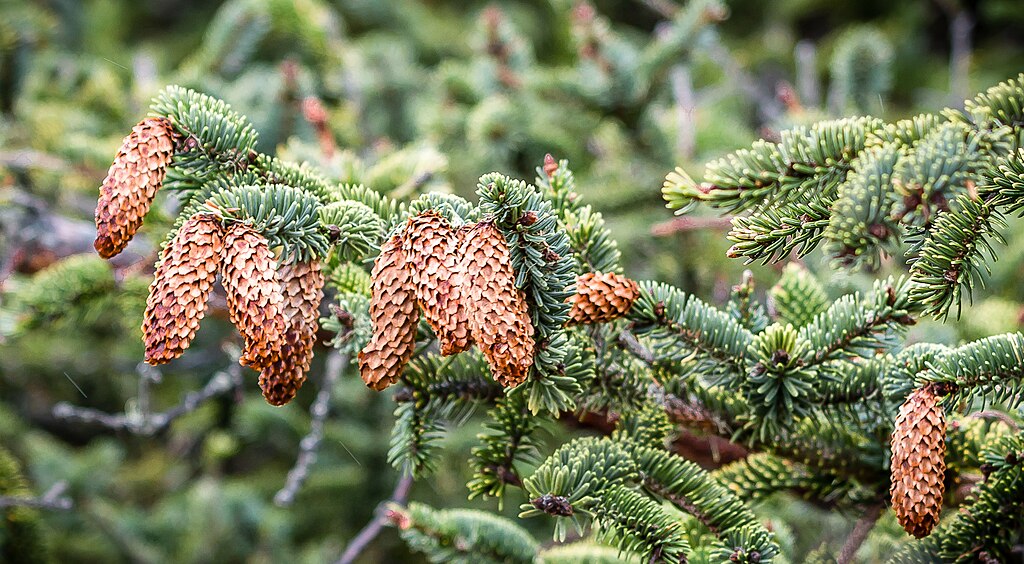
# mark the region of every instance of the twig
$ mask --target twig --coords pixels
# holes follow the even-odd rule
[[[340,375],[347,367],[348,357],[333,350],[328,356],[325,365],[325,374],[318,394],[310,408],[311,420],[310,432],[300,441],[300,451],[295,464],[286,477],[285,485],[275,494],[274,501],[276,505],[284,507],[292,504],[298,491],[306,480],[311,466],[315,463],[323,437],[324,424],[329,412],[331,393]]]
[[[868,508],[861,518],[856,524],[844,543],[837,558],[837,564],[848,564],[852,562],[856,553],[865,540],[879,518],[884,507],[884,504],[877,504]]]
[[[696,107],[691,74],[687,65],[680,64],[672,67],[670,77],[676,112],[677,130],[677,137],[676,141],[678,154],[685,159],[693,158],[696,142]]]
[[[806,106],[817,107],[820,102],[820,94],[817,76],[817,56],[815,44],[808,40],[803,40],[797,43],[794,51],[796,63],[796,79],[797,91],[800,99]]]
[[[653,352],[644,347],[630,331],[622,331],[619,335],[617,340],[622,345],[631,353],[646,364],[651,365],[655,362],[655,358]]]
[[[413,481],[411,474],[403,474],[389,499],[380,503],[375,510],[375,516],[350,542],[343,554],[336,564],[351,564],[379,534],[387,522],[387,518],[384,514],[384,509],[388,504],[393,503],[404,505],[408,497]]]
[[[231,391],[241,379],[240,365],[234,365],[229,370],[217,373],[201,390],[188,393],[180,404],[160,413],[135,413],[109,414],[102,411],[73,405],[66,402],[60,402],[53,409],[53,416],[66,421],[95,424],[114,430],[123,431],[145,436],[152,436],[164,430],[176,419],[197,409],[211,399]]]
[[[683,232],[706,229],[727,229],[731,227],[731,219],[727,217],[695,217],[683,216],[664,222],[656,224],[651,228],[651,233],[656,236],[666,236],[678,232]]]
[[[41,497],[35,498],[12,496],[0,496],[0,509],[19,506],[39,509],[62,510],[68,510],[72,508],[73,504],[72,500],[65,495],[68,486],[67,482],[62,480],[55,483]]]

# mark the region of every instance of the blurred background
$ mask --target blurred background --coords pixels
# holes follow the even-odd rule
[[[627,275],[667,281],[714,303],[723,303],[747,266],[726,258],[728,220],[704,211],[675,220],[659,198],[662,179],[677,165],[700,177],[704,162],[796,125],[855,113],[895,119],[952,105],[1024,70],[1024,13],[1018,1],[746,0],[469,1],[415,0],[0,0],[0,495],[42,495],[58,484],[74,507],[43,509],[26,533],[43,536],[57,562],[334,562],[398,479],[386,459],[394,403],[346,371],[334,386],[318,459],[291,507],[273,503],[311,425],[308,409],[325,369],[319,353],[306,389],[284,409],[265,405],[249,372],[246,384],[158,428],[142,428],[143,415],[168,409],[232,366],[233,331],[218,301],[188,355],[158,371],[143,368],[139,327],[155,254],[180,205],[173,194],[162,194],[129,251],[108,264],[92,251],[97,189],[123,137],[148,111],[149,100],[165,84],[180,84],[220,97],[251,119],[260,134],[259,150],[314,165],[338,182],[358,182],[400,198],[435,189],[472,198],[478,176],[494,170],[532,181],[546,153],[568,159],[583,198],[604,214],[619,242]],[[921,323],[909,338],[952,343],[1019,328],[1024,299],[1024,243],[1019,223],[1011,223],[1008,248],[959,324]],[[839,547],[853,519],[780,497],[760,506],[793,562],[820,546]],[[467,458],[480,428],[472,419],[447,437],[445,471],[413,487],[412,498],[439,506],[497,509],[495,502],[466,501]],[[835,275],[815,252],[803,260],[837,295],[862,286],[872,275]],[[364,554],[361,561],[418,561],[389,529]],[[868,562],[882,559],[902,536],[889,514],[861,553]],[[119,426],[67,417],[71,405],[121,415]],[[570,421],[548,431],[552,445],[583,431]],[[777,267],[753,267],[760,292],[777,280]],[[538,538],[549,539],[550,522],[528,521]],[[501,512],[515,516],[521,500],[514,491]],[[15,528],[0,526],[0,545],[16,541]],[[900,270],[898,259],[882,269]]]

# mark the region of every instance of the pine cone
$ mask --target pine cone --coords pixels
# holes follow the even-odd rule
[[[370,315],[373,325],[373,337],[359,354],[360,374],[367,386],[379,391],[397,381],[404,367],[414,352],[419,311],[416,306],[415,286],[413,282],[413,273],[402,249],[403,237],[396,235],[384,244],[371,272],[371,293]]]
[[[322,290],[324,279],[319,261],[293,263],[281,266],[277,273],[284,300],[282,306],[283,317],[288,323],[278,358],[261,371],[259,382],[268,403],[279,406],[289,402],[304,383],[313,355],[319,315],[318,307],[323,295]]]
[[[103,258],[113,257],[123,250],[142,223],[158,190],[162,184],[179,136],[167,118],[146,118],[134,127],[131,134],[124,138],[123,143],[101,186],[95,217],[97,232],[94,247]]]
[[[944,488],[946,423],[943,409],[938,404],[938,399],[931,387],[924,387],[913,392],[900,408],[892,438],[891,481],[891,502],[900,523],[908,533],[918,538],[926,537],[938,522],[943,500]]]
[[[223,229],[218,218],[211,214],[200,213],[193,216],[184,223],[172,241],[162,252],[162,259],[150,288],[142,327],[145,346],[145,362],[154,365],[165,363],[181,355],[191,342],[205,313],[209,295],[215,281],[219,259],[223,246]]]
[[[469,325],[473,338],[485,356],[496,380],[505,387],[515,387],[527,379],[533,362],[535,344],[533,338],[534,331],[525,294],[515,286],[515,273],[511,263],[509,247],[502,233],[492,223],[478,223],[467,235],[461,249],[461,269],[464,274],[463,285],[466,291]]]
[[[441,354],[446,356],[465,351],[472,345],[465,306],[461,297],[459,282],[462,278],[456,267],[459,237],[446,220],[434,211],[428,211],[408,220],[403,248],[408,263],[412,269],[412,276],[416,291],[417,302],[425,318],[439,340]]]
[[[285,319],[282,313],[283,297],[276,275],[276,264],[267,240],[252,227],[243,223],[237,223],[230,228],[225,237],[221,268],[221,280],[226,292],[230,319],[245,339],[245,349],[239,363],[260,370],[265,368],[277,359],[285,330]]]
[[[578,277],[576,287],[576,294],[568,300],[572,302],[569,324],[588,324],[609,322],[626,314],[639,294],[639,287],[636,282],[626,277],[611,272],[602,274],[590,272]]]

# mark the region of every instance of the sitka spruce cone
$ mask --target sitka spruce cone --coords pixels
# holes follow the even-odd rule
[[[576,293],[568,300],[572,303],[569,324],[588,324],[609,322],[626,314],[640,294],[639,287],[636,282],[624,276],[612,272],[600,273],[589,272],[577,278]]]
[[[511,263],[509,247],[502,233],[491,222],[480,222],[468,232],[460,252],[464,286],[466,291],[469,325],[473,339],[484,355],[496,381],[507,387],[517,386],[526,380],[532,366],[535,346],[533,338],[534,331],[525,294],[515,286],[516,276]]]
[[[157,117],[142,120],[125,139],[102,184],[95,214],[97,233],[93,246],[103,258],[111,258],[123,250],[141,225],[158,189],[162,186],[167,168],[171,161],[178,135],[167,118]]]
[[[245,347],[239,363],[260,370],[265,368],[277,359],[282,342],[286,324],[282,310],[284,300],[277,278],[275,260],[266,238],[246,223],[235,223],[228,231],[225,237],[221,269],[222,283],[226,292],[230,319],[245,339]]]
[[[918,538],[928,536],[938,521],[942,505],[944,490],[946,422],[944,412],[931,385],[912,392],[900,408],[892,438],[891,481],[890,492],[892,505],[900,523],[908,533]]]
[[[205,313],[209,295],[215,281],[222,251],[224,234],[219,218],[212,214],[201,213],[193,216],[185,222],[169,245],[165,248],[150,289],[142,327],[145,346],[145,362],[154,365],[165,363],[181,355],[191,342]]]
[[[293,399],[304,382],[312,359],[318,325],[318,307],[323,295],[322,291],[324,279],[319,261],[295,262],[283,265],[278,269],[278,278],[283,296],[282,311],[287,324],[278,358],[261,371],[259,382],[265,398],[272,405],[284,405]]]
[[[402,370],[413,354],[419,313],[416,303],[416,292],[412,272],[403,249],[403,237],[396,234],[383,245],[372,270],[370,316],[373,326],[372,338],[359,354],[360,375],[367,386],[381,391],[399,379]]]
[[[433,211],[428,211],[407,220],[403,249],[411,269],[416,292],[417,302],[426,320],[438,338],[441,354],[447,356],[468,350],[472,344],[468,323],[467,310],[461,296],[461,283],[462,275],[458,268],[457,254],[461,231],[454,230],[445,218]]]

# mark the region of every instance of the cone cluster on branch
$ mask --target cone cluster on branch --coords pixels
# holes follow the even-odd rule
[[[946,422],[943,409],[938,403],[938,397],[929,385],[913,392],[900,408],[892,438],[891,481],[891,502],[900,523],[908,533],[918,538],[928,536],[938,521],[942,505],[944,490]]]
[[[455,229],[437,212],[427,211],[408,220],[403,230],[384,245],[372,272],[371,318],[374,325],[374,336],[360,354],[361,375],[368,386],[380,390],[397,381],[414,348],[418,313],[422,311],[427,322],[438,337],[442,355],[449,355],[464,351],[475,343],[483,352],[497,381],[506,386],[516,386],[525,381],[533,362],[534,346],[532,326],[525,294],[515,287],[515,276],[507,243],[499,230],[489,222]]]
[[[102,184],[95,216],[97,231],[94,247],[103,258],[113,257],[123,250],[141,225],[158,189],[162,186],[167,168],[171,161],[176,143],[180,137],[167,118],[157,117],[142,120],[125,139]]]
[[[419,311],[438,338],[442,356],[456,354],[477,345],[487,360],[495,380],[507,387],[516,387],[527,379],[533,365],[535,349],[534,330],[525,293],[517,287],[509,246],[503,234],[492,222],[486,221],[455,229],[438,212],[428,211],[409,219],[403,229],[384,245],[372,272],[372,297],[370,315],[374,325],[374,336],[360,354],[360,374],[368,386],[380,390],[397,381],[414,348]],[[579,278],[569,323],[604,323],[625,314],[639,295],[637,282],[613,273],[589,273]]]
[[[602,274],[590,272],[577,277],[576,292],[570,299],[572,305],[569,324],[583,324],[606,323],[626,314],[640,294],[638,283],[628,278],[611,272]]]

